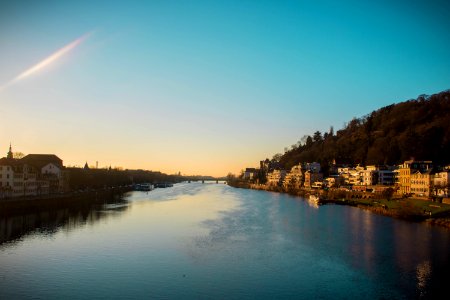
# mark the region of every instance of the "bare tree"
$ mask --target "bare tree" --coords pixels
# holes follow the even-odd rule
[[[279,162],[282,156],[282,154],[280,153],[278,153],[274,155],[272,159],[278,162]]]
[[[13,152],[13,158],[16,159],[20,159],[24,157],[25,155],[24,153],[20,152]]]

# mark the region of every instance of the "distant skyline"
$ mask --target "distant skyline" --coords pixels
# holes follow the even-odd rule
[[[107,1],[6,1],[0,11],[0,157],[5,156],[11,142],[14,150],[26,153],[55,153],[68,165],[94,165],[144,169],[175,173],[223,176],[229,172],[238,173],[243,166],[257,166],[259,160],[271,156],[317,130],[328,131],[331,125],[337,131],[348,121],[386,105],[414,98],[421,94],[433,94],[450,88],[450,3],[446,1],[378,1],[374,3],[354,1],[146,1],[111,2]]]

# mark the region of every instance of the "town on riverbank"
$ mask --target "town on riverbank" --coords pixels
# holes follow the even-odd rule
[[[24,155],[19,152],[13,152],[10,144],[6,157],[0,158],[0,205],[11,205],[13,201],[17,207],[19,201],[25,201],[26,205],[37,205],[44,200],[48,203],[69,201],[87,197],[93,198],[114,196],[146,185],[154,187],[169,187],[178,182],[202,180],[217,180],[209,176],[184,176],[179,173],[170,175],[156,171],[140,170],[131,170],[111,167],[99,168],[98,164],[90,167],[86,161],[84,167],[70,167],[64,166],[63,161],[56,154],[32,154]]]
[[[450,165],[438,166],[429,161],[408,160],[399,165],[380,165],[356,166],[331,164],[325,177],[321,169],[320,163],[314,162],[299,163],[287,171],[276,159],[260,161],[260,168],[245,168],[238,177],[229,173],[228,184],[237,187],[286,193],[307,198],[312,196],[318,198],[320,204],[338,204],[358,206],[381,214],[413,220],[421,220],[430,219],[429,222],[450,224],[450,200],[449,196],[450,180]]]
[[[383,107],[359,118],[355,118],[344,124],[343,128],[335,132],[333,126],[326,132],[317,131],[310,135],[305,135],[296,143],[289,147],[284,147],[284,153],[275,154],[273,158],[260,161],[259,166],[246,168],[237,176],[229,174],[228,181],[232,186],[288,193],[294,195],[318,198],[322,204],[331,203],[359,206],[386,215],[417,220],[428,220],[450,224],[450,201],[449,197],[450,177],[450,132],[448,123],[450,112],[450,90],[431,95],[421,95],[417,98]]]

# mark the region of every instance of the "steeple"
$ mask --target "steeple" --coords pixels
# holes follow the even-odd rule
[[[7,157],[8,159],[12,159],[13,158],[12,147],[10,142],[9,152],[7,153]]]
[[[89,170],[90,169],[88,165],[87,160],[84,166],[84,170]]]

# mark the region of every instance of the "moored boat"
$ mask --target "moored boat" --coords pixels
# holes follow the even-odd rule
[[[154,186],[152,184],[148,183],[142,183],[140,184],[136,184],[134,188],[137,191],[150,191],[154,189]]]

